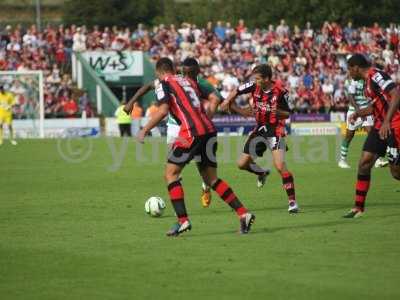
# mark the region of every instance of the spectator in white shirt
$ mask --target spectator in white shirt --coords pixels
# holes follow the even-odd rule
[[[86,36],[82,31],[80,27],[78,27],[76,32],[73,37],[73,51],[78,52],[82,52],[86,50]]]

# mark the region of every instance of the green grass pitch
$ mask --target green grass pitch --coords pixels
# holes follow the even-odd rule
[[[235,152],[244,139],[232,138],[221,142],[218,154],[233,156],[219,164],[219,176],[228,181],[241,200],[256,214],[257,218],[251,233],[242,237],[238,233],[238,218],[214,193],[212,205],[207,209],[202,208],[199,201],[200,181],[194,166],[190,164],[183,173],[186,203],[193,225],[193,230],[177,238],[166,238],[165,233],[175,221],[163,180],[164,150],[158,155],[152,152],[149,140],[141,153],[132,141],[125,145],[120,139],[101,139],[68,141],[46,140],[21,140],[17,148],[5,143],[0,149],[0,299],[258,299],[400,299],[400,184],[391,178],[388,168],[374,169],[372,185],[368,196],[366,214],[361,218],[353,220],[342,219],[342,215],[352,206],[357,162],[364,137],[357,137],[350,148],[349,161],[353,168],[347,171],[337,168],[335,159],[337,138],[322,137],[299,140],[289,138],[288,166],[294,174],[298,201],[302,211],[297,215],[288,215],[287,202],[278,174],[274,170],[263,189],[257,190],[254,176],[238,170],[235,166]],[[166,200],[167,208],[162,218],[152,218],[144,213],[144,201],[151,196],[161,196]],[[137,155],[144,153],[146,161],[137,161]]]

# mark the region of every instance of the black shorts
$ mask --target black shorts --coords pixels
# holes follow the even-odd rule
[[[257,131],[251,133],[247,139],[243,149],[243,153],[253,156],[262,157],[265,151],[269,149],[272,151],[280,149],[285,150],[286,148],[284,137],[274,136],[266,136],[262,133]]]
[[[120,135],[121,137],[124,136],[129,136],[130,138],[131,134],[131,125],[130,123],[128,124],[119,124]]]
[[[393,165],[400,165],[400,128],[392,129],[390,134],[388,138],[384,140],[380,139],[379,132],[377,129],[373,128],[369,133],[363,147],[363,151],[364,151],[376,154],[382,158],[387,153],[389,163]]]
[[[207,166],[216,168],[217,166],[216,156],[217,148],[217,133],[215,132],[213,133],[195,137],[189,147],[185,147],[179,146],[174,145],[170,151],[168,155],[168,162],[173,164],[180,165],[184,165],[195,159],[196,163],[201,167],[207,167]]]
[[[372,128],[369,133],[364,143],[363,150],[363,151],[372,153],[376,154],[381,157],[385,156],[386,151],[387,147],[387,140],[382,140],[379,135],[379,131],[377,129],[373,128]]]

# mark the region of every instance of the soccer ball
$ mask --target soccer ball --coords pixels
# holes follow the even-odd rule
[[[165,203],[161,197],[151,197],[146,201],[145,206],[145,212],[151,216],[155,217],[159,217],[163,214],[165,207],[166,209],[166,205]]]

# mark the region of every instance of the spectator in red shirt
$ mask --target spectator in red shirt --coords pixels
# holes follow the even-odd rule
[[[63,104],[63,112],[67,118],[72,118],[76,117],[76,115],[78,111],[78,106],[75,101],[71,98]]]

